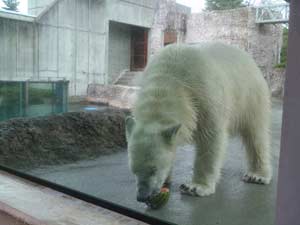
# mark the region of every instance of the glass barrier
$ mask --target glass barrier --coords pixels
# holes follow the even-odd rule
[[[68,112],[68,82],[64,81],[46,82],[15,81],[0,81],[0,120],[5,120],[16,117],[30,117],[48,115],[50,114]]]
[[[8,167],[96,197],[149,216],[180,225],[216,224],[223,225],[259,224],[272,225],[275,219],[276,190],[281,128],[283,90],[285,74],[288,27],[285,20],[265,21],[256,21],[257,11],[250,1],[236,1],[236,6],[219,1],[201,1],[197,7],[184,5],[184,1],[96,0],[27,1],[30,17],[0,10],[0,165]],[[127,137],[125,120],[136,110],[137,117],[149,116],[133,135],[142,139],[129,146],[142,155],[134,157],[128,145],[130,129],[134,126],[135,120],[127,119]],[[143,198],[140,186],[150,182],[157,186],[153,194],[158,198]],[[270,150],[270,159],[265,154],[253,156],[246,148],[260,148],[258,143]],[[213,171],[215,167],[222,168],[214,174],[214,182],[200,182],[202,176]],[[212,162],[213,144],[227,153],[218,153],[220,160]],[[249,121],[249,117],[253,120],[252,126],[257,132],[247,129],[233,130]],[[32,78],[49,77],[49,81],[6,81]],[[261,161],[272,159],[264,167],[264,171],[253,175],[262,165]],[[167,180],[168,171],[172,176],[167,189],[162,182]],[[178,134],[191,141],[172,140]],[[221,135],[212,142],[209,138],[217,133]],[[175,121],[181,122],[171,127],[166,125]],[[241,108],[231,115],[239,103]],[[197,178],[193,175],[197,169],[200,171]],[[249,164],[253,166],[245,177]],[[271,167],[273,172],[272,179],[268,171]],[[216,124],[222,117],[225,123]],[[174,158],[169,156],[169,152],[175,152]],[[232,129],[222,130],[229,124]],[[212,150],[201,154],[195,155],[208,149]],[[50,77],[63,80],[51,81]],[[264,127],[259,130],[253,124]],[[194,138],[199,130],[199,139]],[[270,97],[270,108],[266,96]],[[131,167],[133,161],[138,168]],[[167,149],[172,143],[174,149]],[[201,96],[209,91],[209,96]],[[265,124],[270,121],[269,129]],[[260,106],[253,110],[255,104]],[[140,172],[144,167],[148,170]],[[270,96],[267,91],[268,84]]]

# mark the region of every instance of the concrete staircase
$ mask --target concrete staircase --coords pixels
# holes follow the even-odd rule
[[[139,76],[142,76],[142,71],[126,71],[121,73],[119,78],[114,82],[115,85],[132,86],[137,86],[136,81]]]
[[[138,92],[140,88],[138,87],[119,85],[113,85],[93,84],[89,84],[88,89],[88,96],[85,101],[95,104],[103,104],[115,107],[126,109],[130,109],[132,108],[136,98],[137,92]]]

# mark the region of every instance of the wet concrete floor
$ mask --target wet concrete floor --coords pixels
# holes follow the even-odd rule
[[[281,120],[282,115],[281,102],[276,101],[273,103],[272,126],[272,148],[273,158],[274,178],[270,184],[265,186],[253,184],[246,184],[241,179],[246,170],[245,151],[239,139],[232,139],[229,143],[226,160],[222,172],[222,177],[215,194],[207,197],[193,197],[181,195],[179,191],[179,185],[190,179],[192,174],[193,152],[193,146],[186,146],[178,150],[176,164],[173,173],[173,182],[171,188],[171,194],[169,202],[162,208],[158,210],[150,210],[141,203],[137,203],[135,195],[135,183],[133,175],[129,172],[127,161],[127,153],[123,152],[111,155],[103,156],[93,160],[85,161],[67,165],[41,168],[30,172],[35,175],[66,186],[95,196],[152,216],[171,222],[182,225],[273,225],[275,217],[277,174],[280,142]]]

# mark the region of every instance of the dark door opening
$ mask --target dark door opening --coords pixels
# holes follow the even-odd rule
[[[148,30],[140,28],[134,28],[132,29],[131,38],[131,69],[132,71],[136,71],[143,70],[145,67],[147,63],[148,45]]]

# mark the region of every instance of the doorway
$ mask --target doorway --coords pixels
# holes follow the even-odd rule
[[[148,47],[148,30],[146,29],[141,28],[137,27],[133,27],[132,29],[131,36],[131,71],[139,71],[144,69],[147,63]]]

